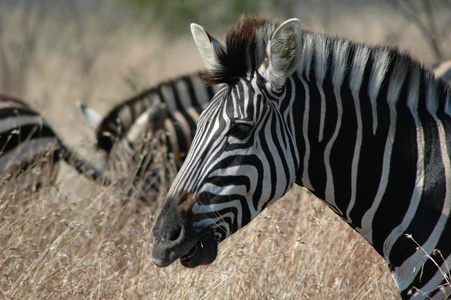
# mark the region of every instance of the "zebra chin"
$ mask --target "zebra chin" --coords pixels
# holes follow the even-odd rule
[[[180,259],[181,264],[186,267],[191,268],[212,263],[216,259],[219,241],[215,234],[214,230],[210,228],[201,228],[191,225],[191,218],[189,213],[179,207],[174,199],[168,198],[154,226],[153,231],[154,242],[152,249],[152,256],[154,264],[159,267],[164,267],[168,266],[178,259]]]
[[[194,268],[201,265],[206,265],[211,263],[217,258],[218,243],[215,239],[214,234],[211,230],[205,234],[203,234],[192,249],[180,257],[180,261],[183,266],[190,268]]]

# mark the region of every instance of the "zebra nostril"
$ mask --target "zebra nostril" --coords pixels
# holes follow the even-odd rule
[[[169,242],[173,242],[178,240],[181,237],[182,233],[182,228],[181,226],[177,226],[169,235]]]

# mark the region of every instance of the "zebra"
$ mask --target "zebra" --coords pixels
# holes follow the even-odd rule
[[[56,178],[60,159],[65,161],[80,173],[92,179],[97,179],[103,174],[89,163],[79,158],[77,154],[66,146],[64,144],[47,121],[42,116],[23,101],[8,95],[0,94],[0,187],[11,182],[29,187],[33,190],[52,184]]]
[[[212,263],[216,257],[219,243],[247,224],[269,205],[283,196],[295,183],[309,190],[369,242],[386,261],[403,299],[441,299],[450,294],[449,271],[451,260],[451,221],[448,217],[451,209],[451,93],[449,85],[408,55],[392,47],[368,45],[303,29],[298,18],[282,22],[248,16],[244,17],[227,31],[224,45],[197,24],[191,24],[192,35],[209,73],[207,82],[225,84],[201,114],[194,140],[185,160],[170,188],[165,202],[153,227],[152,258],[158,267],[168,266],[178,258],[183,266],[190,267]]]
[[[448,61],[443,61],[439,63],[432,65],[432,69],[434,73],[437,77],[441,77],[446,80],[446,81],[451,82],[451,60],[446,60]]]
[[[205,86],[203,82],[204,72],[198,72],[193,74],[178,77],[149,88],[130,98],[120,102],[104,117],[81,102],[77,103],[79,109],[84,119],[94,130],[96,141],[97,167],[106,172],[113,178],[131,177],[135,184],[141,180],[145,181],[141,187],[141,194],[153,198],[149,193],[158,191],[162,175],[154,174],[156,170],[150,169],[150,175],[147,171],[152,167],[154,152],[149,150],[155,142],[155,139],[160,140],[164,150],[169,154],[171,160],[175,162],[174,170],[180,167],[184,159],[193,138],[200,113],[219,89],[219,85]],[[159,139],[158,130],[163,130],[165,134]],[[166,164],[167,169],[172,167]],[[129,175],[134,172],[134,176]]]

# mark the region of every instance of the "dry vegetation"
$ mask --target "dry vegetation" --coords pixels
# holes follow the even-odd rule
[[[164,190],[153,205],[145,205],[133,196],[128,197],[115,185],[103,187],[80,176],[63,164],[58,179],[54,185],[33,193],[17,188],[14,184],[3,186],[0,192],[0,298],[11,299],[300,299],[398,299],[397,290],[382,259],[354,232],[320,202],[300,188],[295,188],[284,198],[269,208],[248,226],[220,245],[218,258],[213,264],[192,270],[181,267],[178,262],[165,269],[156,268],[151,261],[151,228],[164,197]],[[200,69],[202,64],[188,35],[173,40],[156,28],[141,28],[127,12],[87,1],[64,1],[53,7],[47,0],[45,7],[13,5],[14,1],[6,1],[0,9],[0,53],[3,61],[0,82],[4,91],[26,100],[46,117],[66,142],[82,153],[91,155],[92,137],[78,115],[74,103],[83,100],[99,111],[106,112],[111,105],[140,89],[165,79]],[[393,42],[394,36],[401,47],[428,63],[432,63],[432,57],[416,31],[385,6],[354,6],[352,12],[338,11],[332,5],[317,7],[312,0],[301,8],[298,14],[305,26],[371,43]],[[35,35],[35,41],[25,40],[28,35]],[[25,52],[25,58],[16,56],[20,50]],[[10,69],[4,71],[6,61]]]

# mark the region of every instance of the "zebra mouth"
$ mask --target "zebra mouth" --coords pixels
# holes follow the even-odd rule
[[[181,264],[185,267],[192,268],[196,267],[200,265],[204,265],[212,263],[216,258],[217,254],[218,242],[215,236],[213,231],[209,231],[201,236],[194,246],[188,252],[181,256],[180,260]]]

